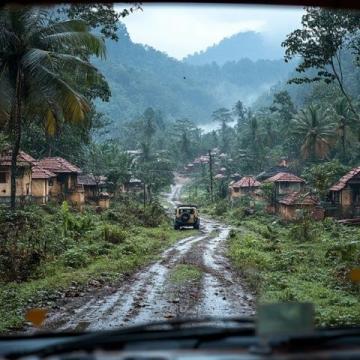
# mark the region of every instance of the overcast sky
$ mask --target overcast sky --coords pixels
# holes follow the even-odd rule
[[[284,39],[285,35],[294,29],[300,24],[301,16],[303,12],[302,8],[296,7],[261,6],[202,4],[197,5],[185,4],[152,4],[144,3],[143,11],[139,11],[127,17],[123,20],[129,32],[131,39],[135,42],[149,45],[168,54],[173,57],[180,59],[189,54],[205,49],[224,38],[243,31],[251,30],[263,33],[269,40],[279,43]],[[125,7],[119,4],[119,8]]]

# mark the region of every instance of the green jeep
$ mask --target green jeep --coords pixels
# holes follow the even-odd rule
[[[195,229],[199,229],[200,225],[199,212],[196,206],[194,205],[179,205],[175,210],[174,229],[177,230],[181,228],[182,227],[186,227],[191,226]]]

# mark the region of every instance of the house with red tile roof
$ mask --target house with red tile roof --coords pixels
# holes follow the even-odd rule
[[[16,190],[16,197],[17,201],[23,201],[30,200],[32,192],[32,189],[31,185],[32,181],[32,174],[31,169],[36,160],[30,156],[30,155],[22,151],[20,151],[17,157],[17,167]],[[0,155],[0,203],[9,203],[11,196],[11,165],[12,151],[6,148]]]
[[[229,191],[230,199],[235,199],[240,197],[246,195],[254,194],[256,190],[260,187],[261,183],[254,178],[256,177],[250,176],[244,176],[239,180],[235,182],[230,183],[229,187]]]
[[[52,185],[49,185],[49,197],[55,200],[61,201],[66,200],[81,209],[85,201],[84,190],[82,185],[78,184],[78,177],[81,173],[81,169],[60,157],[48,157],[38,161],[37,165],[41,168],[55,174],[55,176],[52,181]]]
[[[355,167],[337,181],[329,190],[329,196],[331,203],[337,207],[339,211],[336,215],[339,217],[348,218],[356,216],[360,216],[360,167]]]
[[[106,192],[107,178],[108,177],[102,176],[95,176],[92,174],[80,174],[82,175],[78,175],[78,179],[77,180],[78,184],[83,186],[84,187],[85,195],[85,200],[97,200],[98,197],[100,193]]]
[[[264,179],[264,183],[274,183],[274,195],[276,200],[283,196],[294,192],[298,192],[302,190],[305,183],[303,179],[291,173],[281,172],[265,180]]]
[[[320,201],[318,197],[308,192],[302,191],[297,192],[293,192],[286,195],[278,201],[277,212],[283,220],[290,221],[298,219],[298,210],[304,210],[310,214],[315,220],[322,220],[324,217],[324,209],[320,205]]]

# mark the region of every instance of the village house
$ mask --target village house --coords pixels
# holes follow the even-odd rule
[[[300,192],[293,192],[286,195],[278,201],[277,212],[283,220],[290,221],[296,220],[298,217],[298,211],[303,210],[309,213],[312,218],[316,220],[322,220],[324,217],[324,209],[320,205],[319,199],[315,196],[309,193],[298,191]]]
[[[32,192],[31,186],[32,178],[32,174],[31,169],[35,161],[31,156],[24,152],[20,151],[17,157],[17,166],[16,189],[16,201],[25,201],[30,200]],[[0,155],[0,203],[9,203],[11,198],[11,160],[12,154],[11,150],[4,150]]]
[[[48,202],[50,189],[53,185],[53,183],[56,177],[56,174],[42,167],[36,163],[32,168],[32,180],[31,184],[32,192],[32,197],[33,201],[40,204],[44,204]]]
[[[121,185],[121,192],[138,192],[143,191],[143,182],[139,179],[133,177],[128,180]]]
[[[342,218],[348,218],[360,216],[360,167],[354,168],[346,174],[336,183],[329,189],[329,197],[330,201],[336,208],[336,212],[335,216]]]
[[[251,176],[244,176],[239,180],[235,182],[230,183],[229,188],[229,195],[231,200],[233,200],[242,196],[252,194],[260,187],[261,183]]]
[[[304,180],[291,173],[281,172],[265,180],[264,179],[264,183],[274,183],[274,199],[277,200],[283,196],[294,192],[298,192],[302,190],[305,182]]]
[[[99,193],[106,192],[107,178],[104,176],[95,176],[92,174],[80,174],[82,175],[78,175],[77,181],[78,185],[79,185],[83,186],[84,190],[85,198],[86,201],[94,201],[98,200]]]
[[[77,167],[61,157],[48,157],[37,162],[37,165],[55,174],[57,176],[53,178],[52,184],[49,188],[49,197],[59,201],[66,200],[81,209],[85,201],[84,191],[83,186],[78,184],[77,179],[79,174],[81,174],[81,170]]]

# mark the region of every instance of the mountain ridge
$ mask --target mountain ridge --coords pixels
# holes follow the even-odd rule
[[[185,57],[181,60],[187,63],[195,65],[201,65],[214,62],[222,65],[228,61],[235,61],[244,58],[248,58],[254,61],[261,59],[275,60],[283,58],[283,51],[280,45],[275,45],[270,43],[267,38],[262,35],[262,33],[253,31],[246,31],[244,32],[240,32],[224,38],[219,42],[208,47],[204,50],[199,51]],[[257,47],[253,45],[257,43]]]
[[[113,128],[140,115],[148,106],[162,111],[169,119],[188,118],[196,123],[205,123],[210,121],[211,112],[220,107],[231,107],[238,99],[248,104],[252,102],[260,92],[285,79],[292,66],[278,60],[260,60],[254,61],[247,59],[227,62],[221,66],[215,63],[198,66],[179,61],[152,47],[133,43],[125,25],[121,24],[118,32],[119,42],[106,41],[107,49],[107,60],[92,59],[94,64],[103,73],[109,84],[112,96],[109,103],[96,102],[97,109],[105,114],[112,120]]]

